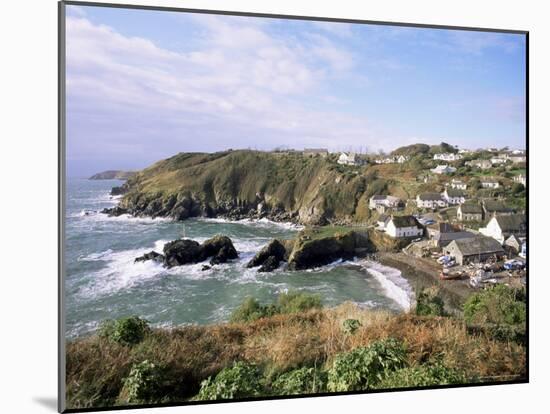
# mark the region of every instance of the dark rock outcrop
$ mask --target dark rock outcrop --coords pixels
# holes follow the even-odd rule
[[[129,214],[129,212],[126,208],[119,206],[114,206],[116,207],[108,208],[104,208],[101,212],[101,213],[106,214],[111,217],[115,217],[126,214]]]
[[[201,244],[191,239],[179,239],[165,244],[163,250],[164,255],[158,255],[163,257],[163,265],[169,268],[182,265],[201,262],[210,257],[210,265],[225,263],[231,260],[238,258],[238,253],[229,237],[219,235],[207,240]],[[204,265],[201,270],[208,270],[211,266]],[[149,260],[149,258],[139,258],[135,261]],[[150,255],[156,252],[151,252],[146,255]],[[156,256],[155,260],[159,260]]]
[[[281,260],[275,256],[269,256],[263,263],[258,270],[258,272],[270,272],[278,268]]]
[[[199,243],[193,240],[187,239],[180,239],[165,244],[163,250],[165,258],[164,259],[164,265],[169,268],[186,264],[200,262],[206,259],[203,249]]]
[[[261,266],[265,269],[260,271],[269,271],[274,269],[278,267],[280,262],[281,261],[285,260],[286,250],[284,246],[279,240],[275,239],[265,246],[248,262],[247,266],[248,268]],[[269,258],[269,264],[264,267],[264,265]],[[274,266],[275,268],[269,269]]]
[[[146,253],[142,256],[138,257],[133,261],[136,262],[142,262],[150,260],[152,260],[156,262],[163,263],[164,259],[164,255],[161,254],[154,251],[150,251],[152,252]]]
[[[124,185],[122,186],[116,186],[111,188],[110,195],[113,196],[117,196],[126,194],[128,191],[128,187]]]

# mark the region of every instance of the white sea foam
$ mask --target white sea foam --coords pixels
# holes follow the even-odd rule
[[[258,227],[265,227],[269,228],[278,227],[289,230],[300,230],[304,228],[304,226],[289,222],[277,222],[270,220],[266,218],[258,219],[249,219],[247,218],[239,220],[231,220],[223,218],[200,218],[196,220],[207,222],[218,223],[231,223],[247,225]]]
[[[403,278],[401,272],[397,269],[382,265],[376,262],[366,260],[366,261],[357,262],[371,275],[379,282],[386,296],[395,301],[403,310],[407,311],[411,308],[413,297],[413,292],[407,280]]]

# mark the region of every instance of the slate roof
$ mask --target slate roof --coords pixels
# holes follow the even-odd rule
[[[459,189],[455,189],[449,188],[445,190],[447,191],[446,192],[448,197],[465,197],[466,195],[467,194],[463,191]]]
[[[407,216],[393,216],[391,219],[393,222],[396,228],[411,227],[416,227],[421,228],[421,225],[420,225],[415,217],[410,215],[405,215]]]
[[[479,204],[475,203],[464,203],[458,208],[460,208],[462,213],[465,214],[482,214],[482,208]]]
[[[496,216],[495,218],[502,232],[520,232],[526,230],[526,219],[525,215],[521,214],[513,214],[515,215],[503,216]]]
[[[469,256],[481,254],[503,253],[504,252],[502,247],[498,241],[490,237],[482,236],[476,236],[452,241],[446,249],[456,248],[464,256]]]
[[[437,193],[423,193],[418,195],[419,199],[423,201],[435,200],[440,201],[438,200],[442,200],[442,198],[441,194]]]
[[[505,205],[505,204],[499,201],[493,200],[486,200],[482,203],[486,211],[491,212],[513,212],[513,210]]]

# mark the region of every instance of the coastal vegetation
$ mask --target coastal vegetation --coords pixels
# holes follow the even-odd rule
[[[525,379],[525,346],[522,342],[504,337],[492,329],[469,329],[470,324],[477,326],[491,326],[495,321],[493,305],[495,296],[510,298],[507,314],[499,323],[517,325],[523,320],[516,302],[525,302],[525,295],[518,291],[501,288],[485,292],[465,305],[464,316],[439,316],[429,312],[391,313],[386,311],[362,309],[358,305],[348,302],[333,308],[322,308],[319,296],[290,292],[282,294],[275,303],[263,304],[249,297],[235,312],[229,323],[201,326],[194,325],[163,329],[150,327],[139,318],[127,319],[91,336],[70,341],[67,345],[67,395],[69,408],[80,408],[197,400],[244,398],[263,396],[417,387],[422,386]],[[430,303],[437,294],[432,291]]]

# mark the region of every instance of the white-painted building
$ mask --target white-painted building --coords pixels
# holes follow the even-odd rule
[[[378,164],[400,163],[404,163],[408,161],[410,157],[408,156],[402,155],[398,155],[400,156],[392,156],[383,158],[379,158],[375,159],[375,163]]]
[[[456,172],[456,168],[446,165],[439,165],[433,169],[431,169],[432,172],[436,174],[446,174]]]
[[[492,167],[491,161],[489,160],[474,160],[470,161],[467,161],[466,164],[468,166],[474,167],[482,169],[488,169]]]
[[[482,188],[496,189],[500,187],[500,183],[496,180],[482,180],[481,183]]]
[[[527,185],[526,176],[522,174],[515,176],[513,179],[514,182],[520,183],[524,185],[525,186]]]
[[[514,214],[513,215],[499,216],[495,216],[491,218],[485,227],[479,229],[480,233],[486,236],[491,237],[503,244],[506,239],[512,235],[519,237],[524,237],[526,234],[526,219],[524,214]]]
[[[385,230],[388,235],[395,238],[408,237],[418,237],[423,235],[424,230],[418,222],[415,217],[408,215],[410,216],[393,216],[386,222],[385,226]]]
[[[435,154],[433,158],[435,160],[440,160],[450,162],[457,161],[463,158],[462,155],[458,154],[450,153],[438,153],[440,154]]]
[[[507,162],[507,158],[494,157],[490,159],[491,164],[494,165],[499,165],[504,164]]]
[[[446,188],[442,195],[445,200],[446,200],[448,204],[452,205],[456,205],[463,204],[466,200],[466,194],[464,191],[457,189],[452,189]]]
[[[442,195],[438,193],[423,193],[417,195],[416,199],[416,203],[418,208],[424,208],[433,209],[440,208],[448,206],[448,202],[444,199]]]
[[[454,189],[465,190],[467,189],[467,184],[460,180],[454,179],[452,179],[450,185],[450,187]]]
[[[357,154],[352,152],[348,153],[342,152],[337,161],[338,164],[347,165],[356,165],[354,166],[362,165],[365,163],[364,162]]]
[[[397,208],[403,205],[403,203],[401,199],[397,197],[389,195],[373,195],[369,200],[369,209],[375,209],[379,206],[383,206],[387,208]]]

